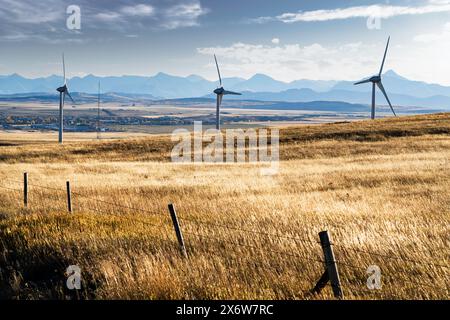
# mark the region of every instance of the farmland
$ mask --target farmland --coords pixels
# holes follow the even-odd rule
[[[62,146],[51,143],[48,137],[36,135],[32,142],[17,133],[0,133],[0,298],[15,299],[324,299],[334,297],[329,286],[319,295],[309,293],[323,272],[323,256],[318,237],[319,231],[328,230],[332,236],[345,299],[448,299],[450,286],[449,256],[450,186],[450,114],[437,114],[374,120],[313,125],[285,125],[280,130],[280,172],[273,176],[260,176],[261,163],[196,165],[171,163],[170,156],[174,143],[166,134],[141,135],[91,141],[78,132]],[[175,205],[186,242],[188,259],[181,257],[167,206],[170,202]],[[82,272],[82,289],[76,293],[66,288],[66,268],[70,265],[78,265]],[[378,265],[382,273],[382,289],[369,290],[366,285],[369,265]],[[23,171],[29,174],[29,206],[24,208],[21,182]],[[72,183],[74,213],[67,213],[65,186],[67,179]]]

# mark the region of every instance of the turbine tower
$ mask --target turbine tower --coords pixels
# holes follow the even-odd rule
[[[63,110],[65,101],[65,97],[66,95],[74,102],[68,90],[66,77],[65,66],[64,54],[62,55],[63,71],[64,85],[56,89],[60,93],[59,106],[59,133],[58,140],[61,145],[63,142],[63,125],[64,127]]]
[[[100,80],[98,83],[98,95],[97,116],[97,140],[101,139],[100,138],[100,88],[101,90],[100,84]]]
[[[216,129],[220,131],[220,108],[222,101],[224,95],[241,95],[241,93],[231,92],[233,91],[228,91],[224,89],[222,84],[222,80],[219,67],[217,60],[216,55],[214,55],[216,65],[219,78],[220,87],[219,87],[213,92],[217,95],[216,114]]]
[[[378,87],[385,97],[395,117],[397,115],[396,114],[394,110],[386,92],[382,83],[382,78],[381,78],[384,65],[389,45],[390,40],[389,36],[387,43],[385,51],[380,70],[378,74],[366,79],[364,79],[353,84],[356,85],[368,83],[372,83],[372,100],[371,115],[371,119],[375,119],[375,87],[378,86]]]

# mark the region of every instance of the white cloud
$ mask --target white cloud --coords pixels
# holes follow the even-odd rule
[[[1,39],[4,40],[15,41],[28,40],[29,38],[30,37],[26,34],[18,32],[14,32],[16,33],[13,33],[1,36]]]
[[[430,33],[420,34],[414,37],[414,41],[422,43],[430,43],[442,41],[443,42],[447,41],[448,43],[450,40],[450,22],[449,22],[444,25],[442,31],[435,33]]]
[[[434,4],[449,4],[450,2],[450,0],[430,0],[427,2]]]
[[[270,41],[274,44],[279,44],[280,43],[280,39],[278,38],[274,38]]]
[[[139,4],[134,6],[124,6],[120,8],[116,11],[107,11],[98,13],[94,16],[99,20],[109,22],[119,20],[119,19],[125,22],[126,17],[145,17],[154,16],[155,10],[153,6],[143,4]]]
[[[260,17],[253,20],[255,22],[262,23],[270,21],[280,21],[285,23],[304,22],[339,20],[354,18],[362,18],[377,17],[385,19],[405,15],[418,15],[434,13],[450,12],[450,1],[446,0],[433,0],[425,5],[419,6],[404,6],[382,5],[357,6],[345,8],[340,8],[328,10],[317,10],[293,13],[286,13],[273,17]]]
[[[199,25],[199,18],[208,12],[198,0],[154,1],[132,0],[95,1],[89,0],[77,0],[77,5],[81,7],[83,39],[88,41],[91,34],[94,38],[97,33],[92,31],[101,30],[124,34],[137,34],[151,30],[174,29]],[[75,32],[68,32],[65,22],[67,18],[66,5],[59,0],[0,0],[0,40],[11,41],[23,41],[31,39],[42,41],[63,41],[73,36],[81,36]]]
[[[332,46],[328,46],[317,43],[306,45],[295,44],[277,45],[266,45],[242,43],[236,43],[227,47],[209,47],[196,49],[200,54],[209,55],[216,53],[220,60],[222,73],[231,76],[250,77],[257,73],[264,73],[276,79],[286,82],[299,79],[330,80],[355,80],[375,74],[379,70],[385,46],[385,41],[374,43],[350,43]],[[393,69],[400,74],[411,79],[415,79],[432,83],[438,83],[450,85],[449,73],[450,75],[450,64],[446,62],[445,53],[450,51],[450,25],[448,23],[442,33],[430,38],[430,42],[424,43],[420,37],[409,44],[400,46],[395,39],[391,39],[391,44],[386,61],[385,70]],[[214,67],[212,63],[204,68],[213,75]]]
[[[142,4],[137,4],[139,5],[131,6],[126,6],[121,8],[121,12],[125,15],[130,16],[150,16],[154,15],[155,11],[154,7],[150,5]]]
[[[0,0],[0,41],[15,42],[21,42],[33,40],[48,43],[75,42],[79,42],[79,33],[73,31],[69,33],[66,27],[65,20],[67,18],[66,9],[59,0],[42,0],[40,1],[26,0],[17,1],[13,0]]]
[[[54,22],[65,18],[64,12],[58,10],[60,3],[56,0],[37,1],[27,0],[18,1],[10,0],[0,0],[0,19],[8,22],[15,23],[19,22],[23,24],[37,24]]]
[[[190,3],[178,4],[168,8],[165,11],[163,27],[167,29],[174,29],[182,27],[190,27],[199,25],[198,18],[203,15],[205,15],[208,11],[207,9],[203,8],[200,2],[192,2]]]
[[[119,13],[115,12],[102,12],[95,15],[95,16],[98,20],[105,21],[113,21],[118,19],[122,17],[121,16]]]
[[[151,30],[156,31],[196,26],[200,24],[199,18],[209,12],[203,7],[199,0],[173,0],[169,1],[125,0],[100,1],[84,0],[77,0],[76,4],[81,8],[82,26],[82,31],[69,30],[65,27],[68,16],[66,12],[66,5],[59,0],[0,0],[0,42],[16,42],[35,41],[45,43],[86,42],[97,41],[101,30],[101,40],[110,39],[117,36],[130,37],[140,35]],[[114,34],[107,38],[106,33]]]
[[[450,85],[450,80],[448,76],[450,73],[450,64],[448,63],[447,54],[450,50],[450,22],[447,22],[438,32],[420,34],[414,37],[413,48],[406,48],[408,54],[397,62],[406,68],[409,67],[409,69],[405,70],[405,74],[408,74],[412,77],[434,83],[438,83]]]
[[[132,6],[126,6],[118,8],[114,11],[103,12],[96,15],[96,18],[104,22],[114,22],[119,21],[125,29],[127,25],[132,25],[135,21],[130,21],[131,17],[142,18],[155,17],[153,27],[161,28],[170,30],[179,28],[197,26],[199,25],[199,17],[206,14],[208,10],[202,7],[201,3],[197,1],[192,2],[177,4],[163,8],[156,8],[150,5],[140,4]]]
[[[356,79],[375,72],[379,66],[383,49],[381,44],[378,54],[359,54],[366,51],[373,52],[372,47],[365,47],[360,43],[353,43],[337,46],[326,47],[317,43],[303,46],[299,44],[275,45],[267,45],[236,43],[228,47],[220,47],[198,48],[197,50],[200,54],[211,55],[215,53],[220,57],[222,70],[229,75],[239,75],[247,78],[257,73],[263,73],[284,81],[290,81],[302,78],[313,79],[339,80],[346,79]]]

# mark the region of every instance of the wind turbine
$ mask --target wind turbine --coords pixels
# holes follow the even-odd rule
[[[63,71],[64,85],[56,89],[60,93],[59,114],[59,136],[58,140],[61,145],[63,142],[63,124],[64,126],[63,119],[63,110],[65,101],[65,97],[67,94],[74,104],[75,103],[68,90],[66,76],[65,66],[64,53],[63,53],[62,57]]]
[[[379,86],[378,87],[385,97],[395,117],[396,116],[397,116],[388,97],[386,92],[382,83],[382,78],[381,78],[384,65],[389,45],[390,40],[389,36],[387,43],[385,51],[380,70],[378,74],[366,79],[357,82],[353,84],[356,85],[367,83],[372,83],[372,102],[371,115],[371,119],[375,119],[375,86]]]
[[[217,95],[216,114],[216,129],[220,131],[220,108],[222,101],[224,95],[241,95],[241,93],[231,92],[233,91],[228,91],[224,89],[222,84],[222,80],[219,67],[215,53],[214,55],[215,61],[219,78],[220,87],[219,87],[213,92]]]

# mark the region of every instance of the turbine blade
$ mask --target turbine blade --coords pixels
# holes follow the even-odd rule
[[[226,95],[241,95],[243,94],[235,92],[229,91],[224,91],[223,94]]]
[[[359,81],[355,83],[353,84],[356,85],[357,85],[371,82],[369,78],[366,78],[368,79],[364,79]]]
[[[379,76],[381,76],[384,66],[387,53],[389,45],[390,40],[390,36],[389,35],[388,39],[384,55],[381,66],[379,73]]]
[[[377,85],[385,97],[395,117],[396,116],[397,116],[388,97],[383,85],[381,82],[378,82]]]
[[[62,55],[63,71],[64,84],[66,84],[66,76],[65,63],[64,52]]]
[[[68,90],[67,91],[66,90],[64,94],[67,94],[73,103],[75,103],[74,99],[73,99]]]
[[[219,67],[215,53],[214,56],[216,65],[219,78],[220,84],[221,88],[222,86],[222,80]]]

